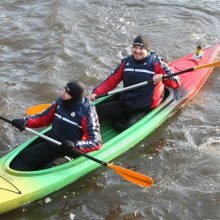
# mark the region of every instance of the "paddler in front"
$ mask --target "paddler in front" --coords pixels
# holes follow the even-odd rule
[[[53,166],[57,162],[56,157],[62,160],[57,163],[62,163],[69,158],[73,158],[77,156],[70,150],[73,148],[84,153],[99,150],[102,145],[99,122],[95,108],[87,97],[84,97],[85,87],[82,83],[75,81],[66,84],[65,89],[62,94],[57,100],[53,102],[51,106],[40,114],[35,115],[24,118],[16,119],[12,120],[12,124],[21,131],[25,129],[25,126],[31,128],[36,128],[52,124],[52,129],[48,136],[63,143],[59,146],[44,140],[22,151],[16,159],[12,162],[11,166],[13,169],[25,171],[30,170],[37,170]]]
[[[145,35],[139,35],[134,40],[130,55],[121,60],[121,62],[115,69],[107,79],[95,88],[89,98],[93,101],[95,100],[97,95],[101,95],[112,90],[123,80],[123,86],[126,87],[153,79],[154,83],[151,83],[142,87],[123,92],[118,100],[115,100],[102,104],[96,106],[98,115],[99,115],[100,119],[105,118],[109,118],[114,122],[115,128],[122,131],[126,129],[135,123],[149,112],[160,104],[163,99],[164,93],[164,86],[170,87],[174,89],[178,88],[181,84],[179,77],[175,76],[162,81],[162,77],[163,75],[172,73],[167,64],[155,53],[150,51],[148,37]]]

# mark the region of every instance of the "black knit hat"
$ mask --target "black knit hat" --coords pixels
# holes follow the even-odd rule
[[[71,81],[73,82],[68,82],[65,87],[66,91],[67,91],[74,101],[79,101],[83,98],[85,91],[85,85],[83,83],[75,81]]]
[[[149,48],[149,41],[147,36],[145,35],[141,36],[143,35],[140,35],[136,37],[133,42],[133,46],[139,46],[144,48],[147,49]]]

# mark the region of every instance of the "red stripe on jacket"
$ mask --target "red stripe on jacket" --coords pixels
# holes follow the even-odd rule
[[[55,104],[54,102],[50,107],[40,114],[38,114],[32,117],[28,117],[27,120],[27,124],[26,126],[30,128],[36,128],[46,126],[52,123],[52,122],[54,118],[55,110],[57,106],[56,102]]]
[[[125,64],[124,62],[121,62],[120,66],[117,68],[116,69],[106,80],[94,89],[93,93],[95,93],[97,95],[101,95],[110,91],[114,89],[119,83],[122,79],[123,75],[123,72]]]
[[[99,150],[102,146],[101,137],[100,133],[99,124],[97,126],[98,120],[98,118],[96,118],[97,121],[94,123],[96,124],[94,128],[93,126],[93,129],[88,129],[88,124],[87,117],[84,117],[82,121],[82,125],[83,135],[82,140],[78,140],[74,142],[76,149],[84,153],[86,153]],[[90,126],[91,128],[91,125]]]
[[[150,109],[154,109],[156,107],[161,103],[163,96],[164,89],[164,85],[171,88],[175,89],[179,87],[181,84],[181,82],[173,77],[167,79],[162,82],[157,83],[155,86],[153,97],[152,103],[150,107]],[[165,75],[169,73],[165,71],[165,70],[161,65],[159,62],[155,62],[155,64],[154,68],[155,74],[160,74]]]

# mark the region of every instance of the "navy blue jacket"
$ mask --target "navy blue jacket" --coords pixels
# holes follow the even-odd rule
[[[83,100],[66,106],[62,105],[62,99],[58,98],[49,108],[40,114],[35,115],[27,118],[27,127],[31,127],[34,128],[39,127],[46,126],[52,123],[52,127],[51,131],[50,136],[55,139],[62,142],[62,141],[67,140],[74,142],[75,148],[80,151],[85,153],[96,150],[100,149],[102,145],[100,131],[100,127],[95,107],[90,103],[89,99],[85,97]]]
[[[121,63],[118,65],[108,78],[92,91],[97,95],[101,95],[106,93],[114,89],[122,80],[123,82],[124,88],[139,83],[150,80],[154,77],[155,74],[161,74],[163,75],[172,73],[168,65],[163,62],[159,56],[152,52],[141,61],[135,61],[132,55],[122,59]],[[180,80],[178,76],[172,77],[165,80],[156,84],[152,83],[142,87],[127,91],[122,94],[122,100],[125,105],[129,108],[134,110],[145,109],[152,109],[158,106],[161,102],[163,97],[164,91],[164,85],[173,88],[178,88],[181,84]]]

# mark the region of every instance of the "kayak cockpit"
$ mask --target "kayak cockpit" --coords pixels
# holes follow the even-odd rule
[[[100,120],[101,134],[103,143],[105,143],[109,141],[127,129],[125,126],[123,129],[123,124],[116,122],[111,122],[109,119],[105,118],[103,119],[98,119]],[[163,100],[160,106],[151,111],[152,112],[164,105],[174,99],[174,91],[170,88],[165,87],[165,91],[164,93]],[[106,100],[104,101],[106,102],[110,100],[114,100],[118,98],[118,96],[117,95],[113,95]],[[148,115],[150,112],[149,112],[145,114],[142,114],[140,118],[137,121],[137,122]],[[136,120],[136,118],[131,118],[131,120]]]
[[[100,120],[101,133],[103,144],[103,149],[105,145],[105,144],[117,137],[120,133],[124,132],[125,131],[120,131],[110,120],[105,118]],[[61,159],[61,163],[52,163],[55,165],[49,166],[47,165],[51,163],[51,161],[47,161],[49,162],[43,166],[36,169],[25,170],[25,173],[30,172],[40,172],[44,171],[48,172],[52,169],[56,169],[65,168],[69,163],[72,167],[73,166],[87,159],[80,157],[73,160],[68,160],[71,161],[66,160],[62,158]],[[12,158],[11,157],[8,165],[10,170],[19,171],[17,164],[18,158],[34,145],[42,141],[43,140],[39,137],[36,138],[30,142],[24,147]],[[163,100],[160,106],[159,106],[150,112],[151,114],[155,111],[157,111],[163,107],[161,106],[166,106],[172,99],[173,101],[174,94],[173,90],[169,88],[166,88],[165,91],[164,95]],[[112,96],[104,100],[105,102],[109,100],[115,99],[118,97],[116,96]],[[141,120],[144,118],[148,117],[148,114],[142,116],[139,120]],[[50,129],[46,129],[48,130],[45,132],[43,132],[47,135],[49,133]],[[100,150],[96,152],[94,154],[98,154]],[[133,125],[131,127],[126,130],[131,129],[132,129]],[[64,162],[69,162],[64,164],[63,165]]]

